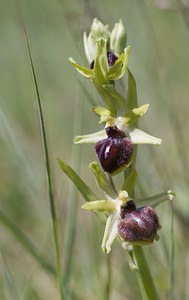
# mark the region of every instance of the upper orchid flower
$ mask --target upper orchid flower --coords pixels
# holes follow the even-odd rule
[[[98,132],[92,134],[80,136],[76,136],[74,140],[76,144],[77,143],[94,143],[96,152],[102,167],[104,171],[112,175],[114,175],[121,171],[132,163],[133,153],[134,149],[133,144],[148,144],[161,145],[162,140],[146,133],[139,129],[132,126],[147,110],[150,105],[146,104],[139,107],[131,110],[123,116],[117,118],[112,115],[110,111],[105,108],[97,106],[92,109],[94,112],[100,116],[100,123],[105,122],[106,124],[104,129]]]
[[[127,109],[126,104],[126,99],[116,90],[114,85],[114,81],[121,79],[127,70],[130,47],[125,48],[126,39],[126,35],[124,27],[121,21],[115,25],[115,26],[110,34],[107,26],[105,26],[99,21],[95,19],[92,25],[88,38],[85,32],[84,35],[84,47],[87,59],[90,67],[86,67],[82,66],[77,63],[71,58],[69,59],[72,64],[80,74],[89,79],[92,80],[102,99],[106,108],[110,110],[112,114],[117,114],[121,112],[126,112]]]

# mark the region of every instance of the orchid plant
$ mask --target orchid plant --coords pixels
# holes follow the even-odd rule
[[[154,209],[155,206],[166,200],[172,200],[175,194],[170,190],[160,194],[140,200],[135,198],[134,188],[136,181],[137,173],[135,167],[137,144],[147,144],[160,145],[162,140],[138,129],[138,121],[148,110],[150,104],[137,105],[137,97],[136,82],[128,66],[130,50],[130,46],[126,46],[127,37],[125,29],[122,21],[117,22],[110,33],[108,26],[103,24],[95,18],[93,21],[89,35],[85,32],[83,37],[85,54],[88,61],[88,67],[79,65],[73,58],[69,59],[71,63],[80,74],[89,80],[93,84],[101,98],[101,104],[90,108],[99,118],[99,122],[103,127],[101,131],[84,135],[76,136],[74,140],[75,144],[94,144],[94,148],[98,161],[91,162],[90,167],[100,188],[104,194],[103,199],[98,199],[85,182],[66,163],[59,161],[61,169],[68,175],[80,191],[87,202],[82,205],[82,209],[93,211],[97,214],[105,224],[105,229],[101,248],[106,253],[110,253],[113,242],[117,236],[124,247],[138,245],[142,246],[151,243],[159,238],[157,231],[161,228],[158,217]],[[119,173],[123,173],[123,181],[119,188],[118,193],[113,181],[113,176]],[[124,76],[127,78],[126,95],[123,95],[118,88],[118,83]]]

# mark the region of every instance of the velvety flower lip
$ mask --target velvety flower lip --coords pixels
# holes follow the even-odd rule
[[[108,213],[108,217],[106,223],[104,234],[101,247],[104,253],[109,253],[111,250],[112,244],[116,237],[120,237],[123,242],[123,246],[136,244],[139,245],[145,245],[153,242],[159,238],[157,231],[161,228],[158,217],[154,209],[154,207],[167,200],[172,201],[175,195],[171,190],[151,197],[146,198],[145,205],[140,207],[136,207],[136,203],[140,202],[137,199],[135,203],[135,201],[129,197],[127,191],[121,190],[118,195],[113,198],[108,194],[106,192],[105,195],[106,199],[87,202],[81,206],[83,209],[98,212],[103,212]]]
[[[161,228],[159,222],[158,217],[153,208],[149,206],[145,206],[143,207],[137,208],[133,200],[129,200],[126,204],[121,207],[120,215],[121,219],[118,225],[118,232],[120,236],[125,242],[137,244],[146,244],[151,243],[155,240],[158,240],[157,230]]]
[[[117,128],[117,126],[109,126],[105,129],[108,137],[96,143],[95,148],[97,156],[104,171],[110,174],[117,173],[132,162],[132,157],[134,146],[130,139],[126,137],[125,133]]]

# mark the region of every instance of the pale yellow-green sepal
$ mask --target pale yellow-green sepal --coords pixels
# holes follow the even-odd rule
[[[96,200],[98,201],[87,202],[81,206],[81,208],[87,210],[91,211],[91,210],[93,211],[102,212],[106,212],[113,213],[111,212],[115,211],[116,207],[115,205],[115,201],[107,200]]]
[[[74,143],[78,144],[91,143],[95,144],[96,143],[106,138],[107,136],[105,130],[102,130],[91,134],[85,135],[76,136],[74,139]]]
[[[69,60],[71,63],[76,69],[80,74],[87,78],[91,79],[93,75],[93,70],[82,66],[77,63],[72,59],[74,58],[69,58]]]
[[[122,53],[125,47],[127,38],[126,33],[125,27],[124,26],[122,20],[119,20],[119,22],[115,24],[110,36],[110,47],[116,55],[120,55],[120,53]]]
[[[135,108],[131,110],[127,113],[126,113],[124,117],[121,118],[122,122],[123,125],[128,126],[129,126],[136,121],[137,121],[137,119],[143,116],[147,111],[149,107],[149,104],[145,104],[137,108]]]
[[[128,127],[126,130],[127,133],[129,137],[134,144],[147,144],[160,145],[162,143],[162,139],[152,136],[137,128],[132,127]]]
[[[117,212],[117,211],[113,213],[108,217],[105,228],[105,230],[101,247],[104,253],[108,254],[111,250],[111,247],[113,242],[117,235],[118,231],[118,226],[119,218]]]
[[[99,117],[100,115],[100,119],[99,123],[104,123],[110,121],[113,117],[112,118],[112,113],[107,108],[99,106],[93,106],[91,110],[97,114]]]

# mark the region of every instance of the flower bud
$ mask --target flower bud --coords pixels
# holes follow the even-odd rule
[[[124,241],[131,243],[140,244],[153,243],[154,239],[158,239],[157,230],[161,228],[160,227],[158,217],[153,208],[149,206],[139,207],[141,208],[136,208],[135,204],[133,200],[128,200],[121,208],[120,215],[121,219],[118,225],[118,232],[120,236],[124,239]]]
[[[88,61],[90,62],[95,59],[96,53],[96,41],[100,38],[104,38],[102,39],[106,40],[108,48],[109,48],[110,38],[110,33],[108,29],[108,26],[102,23],[96,18],[95,18],[91,26],[91,30],[88,36],[87,37],[87,33],[85,32],[83,37],[84,47],[85,53]]]
[[[125,29],[122,21],[120,19],[119,23],[116,23],[111,33],[110,40],[110,48],[118,55],[123,52],[124,49],[126,44],[127,38],[126,34],[126,30]]]
[[[118,58],[113,52],[109,51],[107,51],[108,64],[110,67],[113,66]],[[94,67],[94,60],[93,60],[90,65],[90,69],[93,69]]]
[[[105,172],[112,174],[118,173],[120,171],[125,167],[129,165],[132,161],[133,148],[134,148],[133,144],[130,139],[127,138],[124,132],[118,129],[117,126],[110,126],[105,129],[108,137],[100,142],[96,143],[95,147],[96,153],[99,159],[101,165]]]

